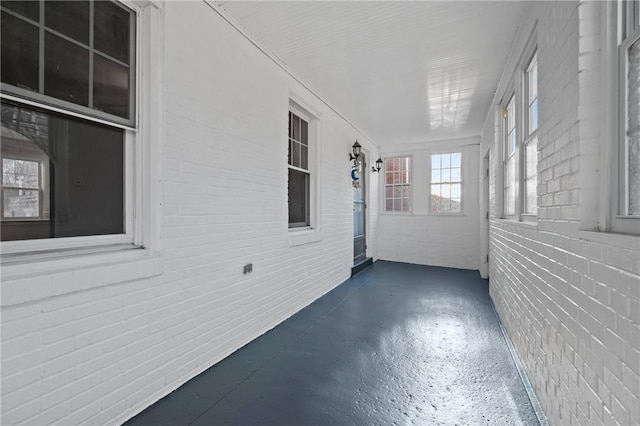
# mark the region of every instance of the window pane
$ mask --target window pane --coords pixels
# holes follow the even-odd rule
[[[442,182],[441,181],[441,175],[440,170],[432,170],[432,173],[431,182],[436,183]]]
[[[443,169],[442,172],[442,181],[445,182],[450,182],[451,180],[451,169]]]
[[[128,107],[129,103],[129,69],[121,65],[100,56],[94,53],[94,85],[93,89],[94,99],[94,108],[122,117],[127,118],[129,115]]]
[[[45,25],[50,28],[89,46],[89,1],[45,1]]]
[[[2,0],[2,6],[13,11],[34,21],[39,22],[39,10],[40,6],[39,2],[35,1],[12,1]]]
[[[526,194],[525,205],[525,213],[530,214],[537,214],[537,138],[534,138],[526,144],[525,151],[525,190]]]
[[[455,169],[451,169],[451,181],[453,182],[457,182],[461,181],[461,169],[459,168],[453,168]]]
[[[308,170],[308,147],[304,145],[301,145],[301,168]]]
[[[308,123],[305,121],[301,119],[301,137],[300,141],[301,141],[303,145],[308,145]]]
[[[294,115],[292,117],[292,123],[291,128],[292,132],[291,136],[294,140],[299,141],[300,141],[300,119],[298,116]]]
[[[629,190],[628,196],[629,200],[628,215],[640,215],[640,39],[632,44],[629,49],[628,94],[628,115],[629,119],[628,124],[628,162],[629,174],[628,178]]]
[[[1,240],[87,236],[90,235],[124,234],[124,130],[2,102],[3,144],[0,146],[3,158],[3,179],[6,171],[14,174],[14,183],[25,182],[21,186],[39,187],[40,190],[24,190],[21,200],[3,184],[4,197],[14,196],[13,210],[5,204],[3,211],[15,210],[15,206],[26,201],[25,195],[39,194],[38,210],[42,212],[40,220],[18,223],[15,214],[12,220],[2,221]],[[4,159],[14,159],[14,166],[7,170],[4,165],[8,163]],[[34,211],[33,202],[30,204],[30,211]]]
[[[115,4],[109,1],[95,1],[94,6],[94,48],[108,55],[125,63],[129,64],[129,56],[130,36],[129,31],[130,19],[130,15],[127,11]]]
[[[38,92],[39,78],[38,64],[39,56],[39,32],[37,27],[10,15],[2,11],[1,18],[1,80],[4,83]]]
[[[451,167],[455,167],[460,168],[461,166],[461,153],[454,153],[452,154],[451,155]]]
[[[74,44],[54,35],[47,33],[45,36],[45,85],[44,90],[45,94],[70,102],[81,105],[88,106],[88,94],[89,54],[88,50]]]
[[[293,142],[293,152],[292,161],[291,165],[297,167],[301,167],[300,154],[300,144],[296,142]]]
[[[392,198],[393,196],[393,187],[391,186],[387,186],[385,189],[385,197],[388,198]]]
[[[393,199],[387,199],[385,203],[385,211],[390,212],[394,211],[393,210]]]
[[[439,169],[440,167],[440,155],[432,155],[431,160],[432,169]]]
[[[40,214],[40,208],[39,191],[37,190],[3,188],[3,218],[38,218]]]
[[[450,168],[451,166],[451,155],[449,154],[445,154],[441,155],[441,162],[442,168]]]
[[[305,226],[309,225],[309,213],[308,205],[309,181],[308,174],[290,169],[289,170],[288,198],[289,212],[289,222],[290,226]]]
[[[529,124],[530,126],[529,131],[530,133],[534,131],[538,128],[538,99],[536,98],[533,102],[529,109]]]

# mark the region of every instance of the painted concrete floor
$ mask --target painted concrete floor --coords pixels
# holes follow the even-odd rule
[[[478,272],[380,261],[336,288],[277,327],[236,352],[130,420],[126,425],[210,425],[274,426],[297,425],[539,425],[538,421],[502,334],[488,295],[488,282],[480,278]]]

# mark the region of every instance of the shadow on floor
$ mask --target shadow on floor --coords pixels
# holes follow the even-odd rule
[[[378,261],[371,267],[345,282],[277,327],[239,350],[133,418],[125,425],[278,425],[480,425],[484,424],[535,425],[539,424],[495,316],[488,293],[488,281],[481,279],[477,271],[462,270]]]

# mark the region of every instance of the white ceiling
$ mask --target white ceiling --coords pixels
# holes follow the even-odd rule
[[[219,5],[263,47],[282,62],[298,77],[380,146],[388,148],[390,144],[438,141],[479,135],[488,112],[526,2],[497,1],[218,1]]]

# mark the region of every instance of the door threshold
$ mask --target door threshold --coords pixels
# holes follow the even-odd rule
[[[367,268],[373,264],[373,261],[371,257],[368,257],[354,265],[352,268],[351,275],[352,277],[356,275],[358,273]]]

